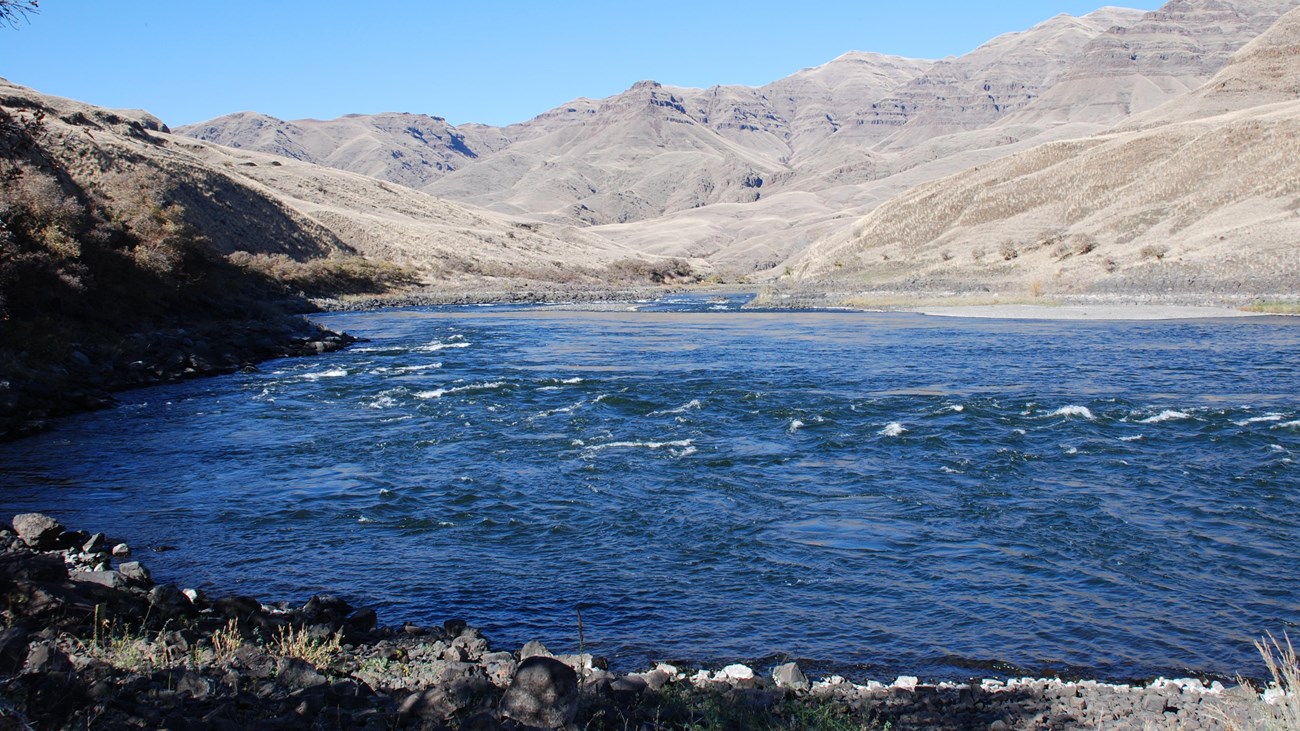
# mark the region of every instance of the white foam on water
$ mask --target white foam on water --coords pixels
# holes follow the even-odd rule
[[[358,518],[357,522],[361,524],[369,524],[374,523],[377,521],[363,515]]]
[[[328,370],[311,373],[302,374],[301,378],[305,380],[314,381],[326,378],[330,378],[347,377],[348,371],[343,368],[333,368]]]
[[[385,409],[392,408],[398,405],[398,402],[390,396],[384,395],[380,395],[366,404],[368,408],[380,410]]]
[[[378,493],[382,496],[389,496],[393,495],[393,490],[386,488],[381,488]]]
[[[961,413],[965,411],[965,406],[961,404],[950,405],[944,410],[956,413]]]
[[[1284,447],[1280,445],[1274,444],[1270,445],[1270,449],[1275,452],[1282,453],[1286,453],[1288,450]]]
[[[697,448],[693,446],[689,446],[680,450],[672,450],[672,453],[679,458],[690,456],[698,452]]]
[[[594,453],[608,449],[632,449],[641,448],[653,450],[658,450],[666,448],[672,448],[685,449],[693,446],[692,440],[685,440],[662,442],[636,441],[621,441],[589,446],[584,450],[589,453]]]
[[[538,391],[543,392],[552,392],[562,390],[557,386],[542,386],[537,389]]]
[[[1125,437],[1121,437],[1118,439],[1122,442],[1136,442],[1144,440],[1144,436],[1139,434],[1139,435]]]
[[[373,375],[390,375],[388,374],[401,375],[420,372],[429,370],[442,368],[443,363],[438,362],[428,364],[408,366],[392,367],[380,367],[370,370],[369,373]]]
[[[1137,423],[1148,424],[1155,424],[1170,421],[1190,419],[1194,417],[1186,412],[1174,410],[1165,410],[1160,413],[1141,420]]]
[[[786,433],[793,434],[801,428],[806,425],[804,421],[797,419],[791,421]]]
[[[688,411],[701,409],[702,405],[698,399],[694,399],[689,402],[679,407],[673,409],[663,410],[651,412],[648,416],[656,416],[687,413]]]
[[[572,377],[574,378],[565,379],[561,381],[562,384],[571,385],[582,383],[584,379],[580,377]]]
[[[610,394],[600,394],[595,398],[593,403],[599,403],[606,399]]]
[[[1293,421],[1282,423],[1277,424],[1270,428],[1277,429],[1281,429],[1285,428],[1290,429],[1300,428],[1300,420]]]
[[[1073,456],[1078,454],[1078,449],[1072,446],[1068,447],[1064,450],[1064,454]]]
[[[1264,415],[1234,422],[1234,424],[1240,427],[1244,427],[1252,424],[1274,422],[1281,422],[1285,417],[1281,414],[1272,413]]]
[[[252,400],[272,402],[275,402],[275,399],[267,388],[263,388],[260,393],[252,397]]]
[[[532,418],[546,418],[558,414],[572,413],[586,404],[586,400],[582,400],[568,406],[539,412]]]
[[[1020,436],[1024,436],[1028,433],[1023,429],[1017,428],[1012,431],[1013,434]]]
[[[1081,417],[1090,420],[1095,420],[1095,416],[1088,407],[1075,405],[1069,405],[1057,409],[1048,415],[1049,416]]]
[[[414,352],[435,352],[447,349],[466,348],[472,345],[459,336],[455,336],[446,342],[435,340],[425,345],[416,347],[411,350]]]
[[[414,394],[415,398],[423,400],[436,399],[440,398],[445,395],[477,390],[489,390],[502,388],[509,384],[504,381],[494,381],[447,388],[442,388],[419,392]]]
[[[965,474],[963,471],[957,470],[949,467],[945,465],[946,466],[941,466],[940,471],[946,474],[952,474],[954,475]]]
[[[884,427],[878,434],[887,437],[896,437],[900,436],[908,431],[900,422],[891,422]]]

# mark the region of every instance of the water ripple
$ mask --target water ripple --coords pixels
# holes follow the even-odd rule
[[[140,546],[171,544],[179,549],[149,557],[156,576],[221,591],[295,600],[325,589],[380,608],[385,621],[439,622],[455,614],[482,624],[504,644],[538,638],[563,649],[576,643],[576,606],[582,604],[588,647],[631,665],[653,658],[723,661],[786,653],[850,673],[917,672],[939,676],[1055,669],[1110,677],[1252,670],[1251,636],[1300,625],[1300,571],[1292,550],[1300,540],[1300,368],[1300,339],[1293,321],[1233,323],[1004,323],[842,313],[743,313],[679,296],[630,314],[498,307],[341,314],[322,318],[371,341],[338,354],[266,364],[261,371],[127,393],[122,408],[68,419],[55,432],[0,447],[6,509],[51,511],[70,525],[107,531]]]

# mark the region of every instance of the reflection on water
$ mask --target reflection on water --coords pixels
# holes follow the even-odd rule
[[[157,577],[273,599],[300,599],[325,589],[381,608],[385,621],[434,621],[457,615],[483,625],[503,644],[539,638],[563,648],[576,645],[576,606],[582,602],[588,646],[629,666],[653,657],[721,661],[787,653],[860,673],[916,672],[957,678],[997,660],[1030,670],[1071,669],[1112,678],[1188,671],[1234,672],[1254,667],[1250,638],[1300,622],[1300,571],[1291,550],[1300,538],[1300,488],[1294,458],[1300,447],[1300,383],[1297,329],[1290,321],[1123,323],[961,321],[900,314],[738,312],[738,304],[683,297],[628,312],[516,307],[430,309],[329,315],[323,321],[371,339],[342,353],[265,364],[261,371],[131,392],[120,409],[68,419],[57,432],[0,447],[4,510],[48,510],[72,526],[106,530],[142,548],[167,544],[178,550],[144,555]]]

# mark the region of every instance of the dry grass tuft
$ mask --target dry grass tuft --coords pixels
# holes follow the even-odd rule
[[[1273,680],[1269,688],[1264,695],[1266,702],[1271,706],[1270,715],[1265,727],[1271,731],[1294,731],[1300,728],[1300,661],[1288,635],[1284,634],[1282,643],[1269,633],[1267,640],[1262,639],[1255,642],[1255,646],[1260,653]]]
[[[1264,301],[1260,301],[1242,307],[1246,311],[1263,313],[1293,315],[1300,315],[1300,302]]]
[[[1288,635],[1284,634],[1281,642],[1270,633],[1254,643],[1272,679],[1268,686],[1261,694],[1257,694],[1249,681],[1240,680],[1240,689],[1257,699],[1244,709],[1238,708],[1233,711],[1221,710],[1217,713],[1227,731],[1295,731],[1300,728],[1300,660]]]
[[[238,628],[236,620],[230,619],[224,627],[213,632],[211,639],[214,651],[218,660],[223,663],[229,661],[243,644],[243,638]]]
[[[297,630],[289,627],[280,629],[276,637],[272,639],[269,648],[272,653],[286,657],[295,657],[303,660],[317,668],[326,668],[341,652],[341,635],[337,632],[324,639],[313,636],[304,629]]]

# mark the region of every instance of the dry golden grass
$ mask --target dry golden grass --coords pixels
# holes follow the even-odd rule
[[[244,643],[242,636],[238,628],[236,620],[230,619],[224,627],[214,631],[211,638],[212,646],[217,658],[221,662],[228,662],[234,655],[235,651],[239,649]]]
[[[318,668],[326,668],[341,652],[341,635],[337,632],[324,639],[317,638],[306,631],[289,627],[280,629],[276,637],[271,640],[268,649],[274,654],[286,657],[295,657],[301,659]]]
[[[1245,709],[1244,715],[1240,710],[1235,713],[1225,711],[1220,714],[1225,727],[1229,731],[1300,731],[1300,660],[1288,635],[1279,640],[1270,633],[1254,643],[1271,677],[1271,682],[1255,703]],[[1250,683],[1241,680],[1241,687],[1253,693]]]
[[[1241,309],[1246,311],[1273,314],[1294,315],[1300,315],[1300,302],[1261,301],[1247,305]]]

